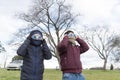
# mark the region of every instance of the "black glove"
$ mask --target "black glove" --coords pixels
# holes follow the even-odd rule
[[[30,34],[27,38],[27,39],[31,40],[31,36]]]
[[[46,43],[45,38],[44,40],[43,38],[42,43]]]

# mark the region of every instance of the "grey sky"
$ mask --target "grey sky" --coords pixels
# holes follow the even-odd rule
[[[87,24],[91,26],[94,26],[99,24],[100,25],[104,24],[109,25],[112,27],[114,26],[115,28],[120,26],[120,22],[119,24],[120,20],[120,1],[118,0],[82,0],[78,1],[80,0],[74,0],[77,2],[74,2],[74,5],[76,9],[76,11],[79,11],[82,15],[83,13],[83,18],[82,22],[83,20],[82,24]]]
[[[120,25],[120,1],[118,0],[73,0],[75,1],[68,2],[72,4],[74,9],[72,10],[77,13],[79,12],[82,16],[78,19],[81,20],[77,22],[79,22],[78,26],[81,25],[95,26],[98,25],[105,25],[103,24],[108,25],[112,27],[112,29],[118,30],[115,28],[118,28]],[[11,34],[19,28],[19,27],[24,26],[24,23],[23,23],[14,16],[16,14],[21,13],[19,12],[24,12],[28,11],[29,8],[32,2],[32,0],[0,0],[0,39],[1,37],[2,41],[6,41],[8,38],[7,32]],[[4,33],[4,38],[3,36]]]
[[[28,9],[30,5],[31,1],[32,0],[0,0],[0,37],[2,42],[3,40],[3,42],[8,40],[12,34],[13,33],[17,30],[17,28],[23,25],[23,23],[15,17],[15,15],[21,12],[26,12]]]

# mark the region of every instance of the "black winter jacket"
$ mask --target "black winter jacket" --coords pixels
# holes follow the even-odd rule
[[[26,39],[22,45],[18,48],[17,53],[19,55],[23,57],[23,65],[21,71],[21,80],[43,80],[44,65],[43,60],[46,59],[51,59],[52,55],[45,41],[41,46],[34,46],[30,44],[30,40],[28,39]]]

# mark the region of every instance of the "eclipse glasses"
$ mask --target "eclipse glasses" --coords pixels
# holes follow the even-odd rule
[[[38,34],[35,34],[31,36],[32,39],[37,40],[43,40],[43,39],[42,35]]]

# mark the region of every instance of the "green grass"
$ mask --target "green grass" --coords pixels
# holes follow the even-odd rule
[[[44,75],[44,79],[42,80],[62,80],[62,72],[59,70],[47,69],[49,70],[45,70]]]
[[[83,73],[86,78],[86,80],[120,80],[120,71],[118,70],[109,71],[95,70],[83,70]],[[0,80],[19,80],[20,75],[20,71],[8,71],[5,69],[0,69]],[[62,72],[60,70],[46,69],[44,73],[44,80],[62,80]]]
[[[20,72],[21,71],[8,71],[5,69],[0,69],[0,80],[19,80]]]
[[[120,71],[118,70],[109,71],[111,70],[107,71],[99,70],[86,70],[84,71],[83,72],[86,78],[86,80],[120,80]]]

